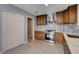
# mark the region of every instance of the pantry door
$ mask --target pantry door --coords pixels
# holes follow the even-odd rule
[[[24,22],[25,24],[24,19],[24,15],[18,14],[16,14],[16,40],[15,41],[17,42],[14,42],[17,46],[23,44],[24,42]]]
[[[19,14],[6,12],[3,12],[3,19],[2,23],[3,21],[2,28],[2,32],[3,46],[3,51],[5,51],[12,48],[16,47],[24,43],[24,16]]]
[[[3,19],[2,23],[3,21],[2,26],[2,33],[3,45],[3,49],[4,51],[9,49],[12,48],[13,44],[12,41],[13,43],[13,39],[15,39],[15,27],[14,29],[15,24],[14,20],[15,16],[14,14],[7,12],[2,12],[3,16],[3,17],[2,21]]]

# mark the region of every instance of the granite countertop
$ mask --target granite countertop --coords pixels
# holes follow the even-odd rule
[[[79,38],[71,38],[66,35],[68,34],[63,32],[65,39],[67,42],[69,48],[72,54],[79,54]]]

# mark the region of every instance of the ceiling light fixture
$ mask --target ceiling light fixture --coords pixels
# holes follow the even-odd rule
[[[45,4],[45,6],[48,6],[48,4]]]

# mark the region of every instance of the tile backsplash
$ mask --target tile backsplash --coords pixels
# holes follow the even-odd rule
[[[79,30],[79,26],[76,24],[61,24],[61,25],[54,23],[48,23],[45,28],[47,31],[47,29],[50,30],[57,30],[63,32],[78,32]]]
[[[79,26],[76,24],[66,24],[62,25],[58,25],[59,31],[69,32],[72,33],[72,32],[75,33],[79,33]]]
[[[54,22],[52,23],[48,23],[45,28],[47,30],[56,30],[57,26]]]
[[[71,32],[76,30],[77,25],[75,24],[69,24],[67,25],[68,24],[64,25],[64,31],[67,32]]]
[[[79,33],[79,26],[76,24],[62,24],[60,25],[53,22],[54,23],[47,23],[47,25],[37,25],[35,30],[43,31],[50,30],[57,30],[62,32],[66,32],[70,33],[74,32],[72,33]]]

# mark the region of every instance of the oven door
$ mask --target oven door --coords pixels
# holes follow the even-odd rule
[[[52,31],[51,32],[47,32],[45,35],[45,39],[48,40],[52,40],[50,39],[54,40],[54,33],[56,32]]]

